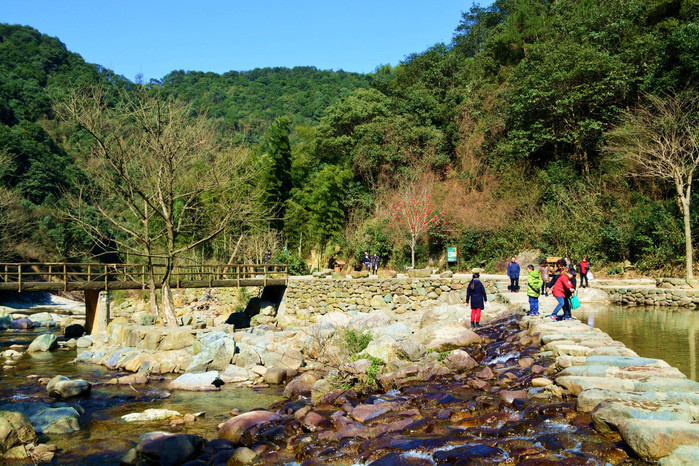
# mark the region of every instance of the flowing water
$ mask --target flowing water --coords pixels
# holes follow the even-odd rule
[[[82,417],[83,426],[80,431],[61,435],[46,435],[39,438],[43,443],[54,443],[60,448],[55,461],[61,464],[118,464],[118,460],[127,450],[135,445],[140,435],[150,431],[161,430],[198,434],[210,439],[216,436],[216,425],[230,418],[231,410],[237,409],[243,412],[258,408],[265,408],[282,398],[281,391],[277,389],[254,389],[223,386],[219,392],[169,392],[166,387],[172,376],[162,381],[139,386],[108,385],[103,383],[114,377],[126,374],[109,370],[102,366],[86,364],[70,364],[76,355],[76,348],[43,353],[26,353],[18,362],[14,369],[0,371],[0,399],[2,403],[16,401],[29,401],[51,403],[56,402],[46,395],[45,386],[38,383],[38,378],[62,375],[72,378],[82,378],[94,384],[89,397],[68,401],[73,405],[79,405],[85,413]],[[169,420],[149,423],[126,423],[120,417],[125,414],[143,411],[150,408],[173,409],[183,414],[204,412],[205,416],[190,424],[180,427],[169,427]],[[28,345],[40,334],[48,331],[36,330],[10,330],[0,331],[0,353],[14,344]]]
[[[676,367],[692,380],[699,381],[697,370],[697,353],[699,346],[699,310],[688,310],[679,308],[642,306],[632,307],[613,305],[585,304],[573,312],[574,316],[582,321],[600,329],[616,340],[620,341],[643,357],[659,358]]]

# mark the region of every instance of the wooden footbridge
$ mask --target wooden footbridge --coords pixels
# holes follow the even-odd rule
[[[141,289],[147,289],[150,271],[148,265],[138,264],[63,263],[0,263],[0,291],[22,292],[37,291],[53,292],[62,291],[99,291]],[[248,265],[236,264],[226,265],[198,265],[174,266],[170,276],[169,287],[174,288],[241,287],[250,286],[287,285],[288,277],[288,266],[280,264]],[[164,275],[165,265],[153,265],[153,275],[158,284],[158,277]]]
[[[81,291],[85,292],[86,316],[86,329],[88,333],[106,326],[108,318],[108,306],[105,315],[98,315],[99,293],[103,291],[147,289],[151,272],[148,265],[140,264],[63,263],[0,263],[0,292],[40,292]],[[282,264],[221,264],[217,265],[186,265],[173,267],[170,275],[169,286],[174,289],[189,288],[266,286],[286,286],[288,282],[288,267]],[[157,286],[165,271],[165,265],[152,265],[152,272]]]

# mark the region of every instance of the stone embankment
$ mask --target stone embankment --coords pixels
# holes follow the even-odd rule
[[[459,277],[431,277],[419,279],[399,278],[331,279],[289,279],[285,301],[287,314],[301,320],[305,320],[314,315],[322,315],[335,311],[345,312],[350,311],[366,312],[376,309],[386,309],[399,314],[414,311],[427,302],[432,301],[454,305],[463,302],[466,294],[466,285],[470,282],[471,275]],[[494,282],[487,280],[483,280],[487,292],[492,295],[497,291]]]
[[[612,303],[630,306],[642,305],[683,307],[693,309],[699,306],[699,281],[673,278],[659,278],[653,283],[648,280],[641,280],[618,284],[611,284],[603,281],[597,286],[608,293]]]
[[[618,432],[622,438],[641,459],[659,462],[664,465],[685,464],[699,464],[699,383],[687,379],[680,371],[661,360],[641,357],[603,332],[576,321],[555,322],[537,317],[524,317],[520,323],[528,335],[542,345],[541,358],[555,358],[556,367],[561,370],[556,374],[555,383],[563,392],[577,397],[577,411],[590,414],[596,430],[601,433]]]

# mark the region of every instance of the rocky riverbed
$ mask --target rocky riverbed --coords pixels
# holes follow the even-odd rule
[[[483,328],[469,329],[467,309],[437,295],[439,299],[427,299],[409,310],[396,307],[358,311],[287,314],[281,320],[265,305],[264,319],[249,329],[225,324],[226,315],[208,302],[196,301],[179,313],[188,324],[175,330],[151,325],[143,316],[115,319],[106,334],[57,341],[42,334],[30,345],[13,345],[3,352],[7,372],[29,355],[37,362],[52,351],[76,351],[73,373],[80,376],[82,367],[103,367],[104,375],[62,378],[46,373],[34,383],[57,401],[32,396],[3,405],[4,432],[23,432],[2,445],[7,457],[47,461],[53,457],[79,461],[80,455],[65,453],[40,435],[57,427],[67,439],[81,434],[87,419],[98,417],[106,385],[141,393],[130,398],[120,394],[115,402],[124,404],[117,420],[108,419],[115,432],[134,421],[128,432],[143,433],[139,441],[124,439],[106,449],[126,464],[555,464],[642,464],[662,458],[666,465],[694,456],[699,437],[694,430],[699,386],[662,361],[642,358],[602,332],[578,322],[552,322],[539,317],[523,317],[523,293],[503,294],[484,315]],[[226,406],[227,394],[246,389],[259,390],[269,386],[283,387],[285,401],[211,415],[216,409],[177,411],[166,401],[180,393],[207,392],[195,396]],[[99,442],[90,444],[90,459],[104,461]],[[67,417],[56,426],[45,423],[55,414]],[[21,411],[27,420],[20,431],[16,413]],[[16,328],[21,319],[14,318],[5,323]],[[367,336],[361,349],[353,346]],[[595,300],[594,293],[587,293],[586,300]]]
[[[289,400],[272,406],[269,410],[254,411],[236,416],[220,425],[214,439],[207,440],[182,434],[155,432],[145,435],[125,459],[133,465],[141,461],[157,463],[172,454],[171,446],[178,445],[182,452],[190,452],[188,465],[253,463],[258,464],[370,464],[375,465],[416,464],[644,464],[624,446],[618,433],[598,434],[592,427],[590,413],[576,411],[576,397],[552,382],[554,358],[540,357],[538,340],[521,331],[518,317],[507,317],[476,331],[483,340],[470,346],[467,351],[455,350],[434,357],[433,364],[408,366],[378,376],[376,385],[359,392],[355,387],[338,387],[320,394],[316,383],[295,387]]]

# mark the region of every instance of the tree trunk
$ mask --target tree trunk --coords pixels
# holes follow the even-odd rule
[[[171,290],[168,283],[164,281],[162,288],[162,300],[163,317],[168,328],[174,328],[178,327],[178,324],[175,311],[175,307],[173,298]]]
[[[680,195],[680,199],[683,213],[684,221],[685,246],[686,250],[686,279],[693,279],[693,251],[691,231],[690,204],[690,199]]]
[[[169,284],[172,268],[172,262],[168,259],[162,279],[162,294],[161,298],[163,318],[167,327],[172,328],[178,327],[178,324],[176,316],[174,302]]]

